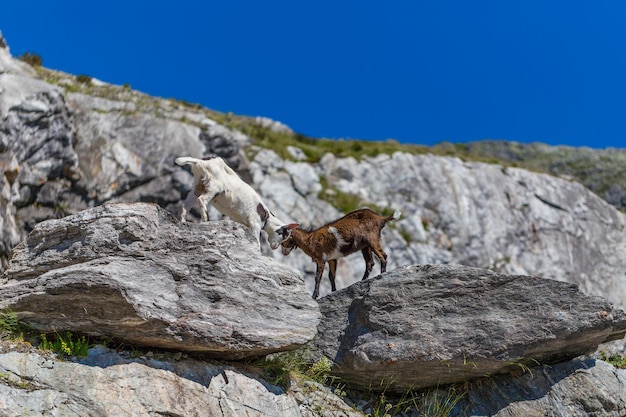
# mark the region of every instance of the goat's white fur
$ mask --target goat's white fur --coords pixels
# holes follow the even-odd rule
[[[338,259],[345,256],[341,252],[340,248],[347,244],[343,237],[335,227],[329,227],[328,230],[336,239],[336,244],[332,252],[328,254],[324,254],[324,261]]]
[[[194,187],[185,198],[181,217],[181,221],[185,222],[188,211],[197,200],[200,206],[201,217],[203,221],[208,221],[208,204],[212,203],[216,209],[233,220],[250,228],[260,245],[260,231],[265,229],[272,250],[278,248],[281,239],[275,231],[285,224],[274,216],[265,205],[255,190],[241,179],[238,174],[227,165],[220,156],[205,160],[189,157],[178,157],[175,161],[179,166],[190,165],[195,180]]]

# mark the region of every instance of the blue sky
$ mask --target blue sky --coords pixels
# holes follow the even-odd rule
[[[626,1],[602,1],[389,1],[265,1],[105,1],[6,1],[0,14],[0,28],[14,57],[31,50],[41,55],[45,66],[75,74],[86,74],[114,84],[126,84],[151,95],[195,102],[215,110],[253,116],[260,115],[282,121],[298,132],[315,137],[386,140],[425,144],[493,139],[597,147],[626,147]]]

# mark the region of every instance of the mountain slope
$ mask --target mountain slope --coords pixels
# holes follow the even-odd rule
[[[75,76],[42,68],[33,68],[11,57],[7,48],[0,48],[0,116],[3,122],[0,131],[0,166],[3,170],[0,227],[2,231],[0,258],[4,269],[10,251],[38,221],[67,215],[107,201],[133,202],[144,201],[155,202],[178,216],[181,202],[192,185],[191,174],[172,163],[175,156],[219,154],[259,191],[272,211],[286,222],[296,221],[316,227],[364,204],[382,211],[402,210],[404,217],[383,232],[384,245],[389,255],[389,268],[416,263],[458,263],[506,272],[551,277],[576,284],[589,294],[604,295],[620,306],[626,306],[626,244],[624,215],[577,182],[514,167],[474,161],[494,158],[519,165],[529,164],[527,154],[551,154],[550,166],[557,166],[562,149],[489,142],[466,145],[442,144],[432,148],[388,142],[337,141],[317,140],[297,135],[281,124],[262,119],[224,114],[176,100],[151,97],[124,86],[113,86],[85,76]],[[339,289],[361,277],[364,265],[357,254],[340,261],[338,273]],[[311,276],[315,266],[299,251],[285,258],[265,247],[265,252]],[[606,154],[598,152],[597,160],[604,162]],[[602,172],[602,165],[596,165],[595,171]],[[213,210],[212,219],[221,217]]]

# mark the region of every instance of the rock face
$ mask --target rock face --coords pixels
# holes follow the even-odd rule
[[[77,164],[77,156],[72,147],[74,138],[71,119],[61,90],[34,78],[34,71],[26,64],[13,60],[7,48],[0,48],[0,148],[0,255],[0,267],[5,266],[6,256],[24,235],[20,222],[15,219],[15,207],[30,205],[35,201],[37,191],[49,180],[53,178],[65,183],[65,187],[76,174]]]
[[[148,366],[137,362],[98,367],[60,361],[37,353],[0,353],[0,373],[8,384],[0,384],[0,407],[3,416],[37,415],[58,416],[72,415],[101,417],[112,416],[203,416],[230,417],[239,416],[262,417],[270,415],[276,416],[295,417],[301,415],[296,401],[278,388],[265,385],[258,381],[226,367],[210,366],[194,363],[171,366],[151,360]],[[195,366],[191,373],[189,366]]]
[[[518,377],[500,376],[477,384],[468,390],[467,395],[459,402],[451,413],[449,417],[480,416],[508,417],[513,416],[550,416],[577,417],[600,416],[622,416],[626,414],[626,370],[618,370],[605,362],[592,360],[575,360],[569,362],[552,366],[537,367]]]
[[[328,191],[358,196],[363,202],[401,210],[402,218],[391,227],[383,229],[383,244],[389,256],[388,271],[406,264],[429,264],[452,263],[490,269],[509,274],[540,276],[576,284],[587,294],[607,297],[619,307],[626,308],[626,216],[578,183],[519,169],[479,163],[470,163],[454,158],[398,153],[357,160],[352,158],[337,158],[328,154],[316,165],[278,161],[267,154],[259,153],[251,164],[254,177],[270,207],[278,207],[277,213],[305,224],[320,225],[341,215],[327,209],[316,199],[317,191],[312,187],[323,179]],[[362,277],[364,265],[359,255],[340,260],[337,275],[338,289],[357,281]],[[283,260],[312,278],[315,268],[304,254],[295,252]],[[296,190],[287,188],[287,184],[298,184],[306,181]],[[327,281],[324,277],[322,294],[328,294]]]
[[[626,315],[602,298],[585,296],[573,285],[547,279],[497,274],[490,271],[460,266],[406,266],[324,297],[319,301],[323,316],[313,346],[336,363],[334,373],[351,385],[364,389],[375,387],[398,391],[444,385],[511,371],[521,366],[560,363],[595,351],[600,343],[625,337],[626,331]]]
[[[109,349],[93,348],[81,364],[58,360],[48,355],[34,352],[20,353],[0,353],[0,407],[3,416],[43,415],[56,416],[76,415],[85,416],[143,416],[166,415],[211,416],[222,417],[243,415],[252,417],[279,416],[284,417],[307,416],[365,417],[364,409],[371,415],[371,407],[351,404],[313,382],[295,380],[287,392],[276,386],[272,386],[230,366],[213,365],[189,359],[165,361],[143,357],[125,359]],[[449,412],[450,417],[481,416],[565,416],[569,417],[604,416],[622,416],[626,410],[626,370],[617,370],[603,361],[576,360],[555,366],[535,367],[517,376],[496,376],[468,386],[455,406]],[[441,389],[429,391],[425,398],[422,410],[435,410],[456,397]],[[424,416],[416,410],[410,410],[400,416]]]
[[[307,292],[298,272],[262,255],[252,238],[242,226],[230,221],[205,223],[201,225],[180,223],[157,205],[141,203],[131,204],[118,203],[101,206],[58,220],[51,220],[38,224],[26,240],[16,247],[6,274],[8,282],[0,287],[0,300],[22,319],[43,332],[70,330],[92,335],[112,337],[133,345],[201,352],[224,359],[261,356],[273,352],[292,349],[305,344],[315,336],[319,315],[318,307]]]

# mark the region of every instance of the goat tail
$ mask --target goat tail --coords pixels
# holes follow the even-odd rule
[[[385,219],[385,223],[389,221],[393,221],[398,220],[401,216],[401,211],[397,210],[395,210],[394,213],[386,218]]]
[[[179,157],[175,159],[175,163],[180,166],[189,165],[187,164],[192,165],[202,161],[198,159],[190,157]]]

